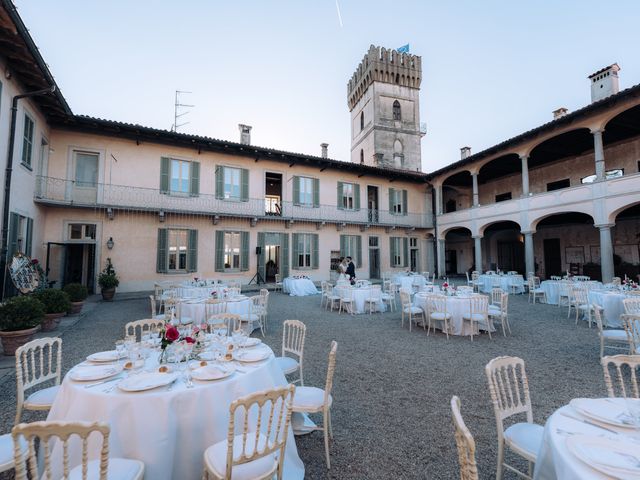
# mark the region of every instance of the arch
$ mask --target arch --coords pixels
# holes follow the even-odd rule
[[[621,112],[609,119],[605,125],[603,136],[603,142],[605,146],[610,144],[628,139],[628,138],[640,136],[640,105],[635,105]]]
[[[393,120],[398,121],[402,120],[401,115],[401,108],[400,104],[398,100],[393,101]]]
[[[584,127],[580,127],[564,132],[541,141],[531,148],[529,155],[528,165],[530,169],[536,167],[561,159],[586,153],[593,152],[594,146],[592,134],[588,128]]]
[[[438,238],[441,239],[446,239],[447,234],[451,233],[455,230],[460,230],[461,232],[459,233],[464,233],[464,231],[468,232],[468,233],[471,238],[472,234],[471,230],[469,227],[462,225],[451,225],[438,232]]]
[[[478,233],[480,236],[484,236],[485,232],[489,227],[504,226],[506,229],[511,227],[516,228],[520,231],[522,231],[522,227],[519,222],[511,219],[504,219],[491,221],[485,224],[481,225],[478,229]]]
[[[624,205],[617,208],[610,213],[607,218],[607,223],[614,224],[618,220],[618,216],[622,213],[626,211],[633,211],[635,217],[635,213],[638,213],[638,216],[640,216],[640,199],[639,201],[635,201]]]
[[[403,147],[402,142],[398,139],[397,138],[394,142],[393,147],[394,154],[402,154],[403,152]]]
[[[517,173],[521,175],[522,173],[522,163],[518,154],[512,153],[507,153],[486,162],[479,168],[478,175],[478,181],[479,185],[486,183],[493,180]]]
[[[549,212],[538,217],[530,221],[530,225],[527,231],[536,231],[542,222],[548,223],[548,220],[552,217],[557,216],[562,218],[562,221],[558,224],[585,223],[595,224],[595,220],[591,212],[577,209],[570,211],[563,210],[563,206],[559,206],[557,211]],[[587,222],[576,222],[570,221],[572,215],[580,219],[586,220],[584,217],[589,217]]]

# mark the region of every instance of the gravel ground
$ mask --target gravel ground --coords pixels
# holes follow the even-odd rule
[[[319,305],[320,297],[293,297],[273,292],[270,298],[269,330],[265,340],[276,352],[280,350],[283,319],[298,318],[308,325],[305,352],[305,384],[324,387],[329,346],[334,339],[339,343],[333,394],[334,441],[331,446],[332,470],[326,471],[322,434],[318,432],[296,438],[299,453],[306,467],[306,478],[367,479],[446,479],[459,477],[449,406],[452,394],[461,397],[463,416],[476,441],[478,463],[482,479],[495,477],[496,441],[495,421],[484,373],[484,364],[498,355],[517,355],[526,361],[535,421],[542,424],[553,411],[576,397],[605,396],[605,389],[598,357],[597,330],[566,318],[566,309],[548,305],[528,305],[526,296],[511,296],[509,305],[512,335],[505,338],[498,331],[491,341],[485,333],[471,342],[468,337],[446,337],[439,332],[428,337],[422,329],[400,328],[400,313],[351,316],[323,311]],[[63,333],[64,372],[93,352],[112,347],[114,340],[122,335],[125,322],[147,316],[148,300],[140,299],[100,303],[73,328]],[[15,410],[15,380],[9,377],[0,383],[0,434],[10,431]],[[24,415],[25,422],[44,418],[43,414],[28,412]]]

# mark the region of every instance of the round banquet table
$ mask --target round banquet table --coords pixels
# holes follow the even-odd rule
[[[603,321],[606,326],[619,328],[623,328],[622,322],[619,316],[624,313],[624,307],[623,300],[628,297],[623,293],[606,290],[590,290],[588,293],[588,299],[590,303],[594,303],[604,309]]]
[[[491,293],[494,287],[498,287],[507,293],[518,293],[524,293],[524,280],[522,275],[489,275],[483,274],[478,277],[481,291],[485,293]]]
[[[606,424],[606,428],[616,431],[617,433],[610,432],[586,422],[592,421],[581,414],[570,405],[566,405],[558,410],[548,418],[544,428],[542,445],[538,453],[534,471],[534,480],[573,479],[587,480],[592,479],[609,479],[614,478],[598,471],[582,461],[572,453],[567,445],[567,439],[580,435],[599,437],[606,441],[607,438],[630,442],[638,442],[638,452],[640,452],[640,440],[630,440],[626,435],[634,435],[638,438],[638,433],[632,434],[633,430]],[[603,402],[623,402],[623,399],[616,398],[614,399],[599,399]]]
[[[546,294],[547,304],[557,305],[559,300],[559,293],[560,281],[552,280],[545,280],[540,283],[540,288],[542,288]],[[586,285],[587,290],[602,288],[602,283],[597,281],[587,281],[585,282],[575,282],[574,286],[575,285]]]
[[[176,380],[173,388],[161,387],[148,391],[129,393],[121,391],[116,387],[109,391],[114,382],[85,389],[85,382],[77,382],[65,377],[48,417],[48,421],[99,421],[108,423],[111,429],[109,445],[110,456],[136,459],[145,462],[145,478],[154,480],[189,479],[198,480],[202,478],[204,451],[213,444],[227,438],[230,405],[235,399],[255,392],[289,384],[272,356],[268,360],[255,367],[244,364],[244,372],[237,371],[225,379],[207,382],[194,381],[194,388],[187,389],[182,379]],[[298,455],[293,433],[290,428],[286,448],[284,464],[284,477],[288,479],[304,479],[304,466]],[[76,449],[70,449],[70,464],[73,468],[81,462]],[[90,443],[90,459],[99,458],[99,445]],[[53,448],[52,455],[56,460],[53,464],[61,464],[61,448]],[[158,365],[154,353],[145,366],[153,369]]]
[[[368,309],[364,301],[370,296],[370,288],[366,287],[356,288],[351,286],[352,297],[354,301],[355,309],[353,313],[358,314],[368,313]],[[381,297],[377,303],[377,312],[386,312],[386,306]],[[344,291],[344,289],[337,286],[333,288],[333,295],[341,295]]]
[[[318,290],[310,279],[306,278],[298,278],[288,277],[283,280],[283,293],[289,293],[290,296],[301,296],[314,295],[318,294]]]
[[[424,276],[416,274],[397,274],[392,277],[392,282],[396,284],[401,288],[408,290],[412,289],[414,285],[420,288],[426,285],[426,280]]]
[[[217,284],[218,285],[204,286],[200,286],[196,287],[192,286],[185,286],[181,288],[179,293],[181,297],[186,298],[210,298],[213,291],[215,291],[220,298],[225,288],[229,288],[225,285]]]
[[[231,313],[243,315],[244,314],[248,314],[252,304],[252,300],[245,296],[242,296],[235,299],[230,299],[220,304],[211,305],[213,313],[221,313],[224,311]],[[205,320],[206,299],[200,298],[183,301],[181,304],[182,315],[185,317],[191,318],[195,324],[202,324]],[[226,310],[222,308],[226,306]]]
[[[453,316],[449,321],[450,327],[449,334],[463,336],[468,336],[472,334],[472,330],[470,322],[463,322],[463,315],[468,314],[470,310],[470,297],[446,296],[447,312]],[[414,306],[421,307],[426,313],[427,309],[426,301],[428,296],[422,293],[417,293],[414,297]],[[473,335],[478,335],[479,331],[477,321],[473,330]],[[496,331],[490,321],[490,326],[491,332]]]

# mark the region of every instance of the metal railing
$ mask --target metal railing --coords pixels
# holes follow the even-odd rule
[[[81,185],[72,180],[39,176],[36,181],[35,201],[40,203],[93,208],[123,208],[144,211],[183,212],[195,214],[291,221],[308,221],[341,224],[377,225],[401,228],[432,228],[434,219],[431,214],[409,212],[405,215],[400,215],[384,210],[371,210],[367,209],[351,210],[338,209],[336,205],[320,205],[316,207],[295,204],[290,201],[281,201],[278,209],[270,202],[265,202],[265,198],[251,198],[246,201],[238,201],[221,199],[211,194],[200,194],[196,196],[163,193],[158,189],[98,183],[93,186]]]

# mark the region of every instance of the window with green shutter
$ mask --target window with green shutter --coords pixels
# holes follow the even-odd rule
[[[249,251],[250,247],[249,236],[249,232],[241,232],[241,249],[242,253],[241,264],[241,271],[249,271]]]
[[[279,271],[283,279],[289,276],[289,233],[282,233],[280,239],[280,243],[281,251],[280,260]]]
[[[172,194],[198,196],[200,192],[200,163],[166,157],[161,157],[160,170],[160,193],[165,194]]]
[[[360,210],[360,185],[351,183],[342,182],[338,182],[338,202],[337,204],[339,209],[352,210]]]
[[[401,268],[407,266],[408,258],[408,239],[401,237],[390,237],[390,266],[393,268]]]
[[[167,273],[168,249],[168,229],[158,229],[157,248],[157,273]]]
[[[199,190],[200,182],[200,162],[190,162],[190,188],[189,192],[190,196],[199,196],[200,188]]]
[[[294,205],[297,205],[313,207],[319,207],[319,179],[309,177],[295,176],[293,178],[293,201]]]
[[[362,244],[360,235],[340,235],[340,255],[346,257],[351,257],[355,263],[357,267],[362,266]]]
[[[170,159],[167,157],[161,157],[160,180],[160,193],[165,194],[170,194]]]
[[[197,271],[197,230],[181,229],[159,229],[157,241],[157,273],[171,273],[192,272]]]
[[[408,207],[407,190],[403,190],[391,188],[389,188],[389,213],[397,215],[407,215]]]
[[[9,229],[8,252],[9,258],[11,257],[20,251],[19,244],[19,239],[21,235],[20,230],[20,220],[21,216],[17,214],[12,212],[9,219]]]
[[[215,272],[225,272],[225,231],[216,231],[215,234]]]
[[[216,231],[215,260],[215,270],[220,272],[231,271],[245,271],[249,270],[249,232],[227,231]]]
[[[187,272],[197,272],[197,254],[198,234],[198,230],[188,230],[187,241]]]
[[[16,213],[12,212],[9,218],[8,247],[8,258],[18,253],[21,253],[31,257],[33,230],[33,219],[21,215]]]
[[[216,172],[216,198],[234,201],[248,201],[249,197],[249,172],[247,169],[225,166],[218,166]]]
[[[318,248],[319,240],[317,234],[295,233],[292,236],[292,264],[294,269],[318,269]]]
[[[29,115],[25,113],[24,119],[23,134],[22,156],[21,160],[22,164],[30,168],[32,164],[33,150],[34,139],[35,123]]]

